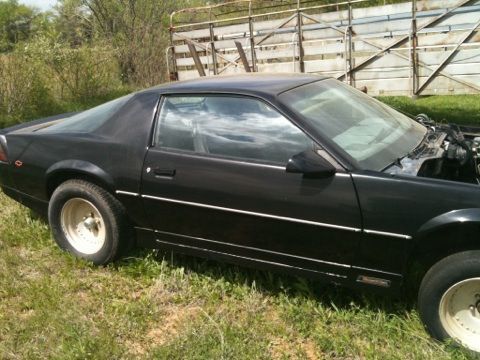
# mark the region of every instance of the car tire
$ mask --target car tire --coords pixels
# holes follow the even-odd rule
[[[418,299],[418,305],[420,316],[430,334],[435,338],[441,341],[452,339],[457,343],[476,353],[480,353],[480,251],[466,251],[449,256],[436,263],[426,274],[421,283]]]
[[[120,255],[122,248],[130,247],[133,237],[129,222],[122,204],[111,194],[102,188],[92,183],[82,180],[70,180],[63,183],[55,189],[49,202],[48,217],[54,239],[61,249],[68,251],[78,257],[92,262],[97,265],[103,265],[113,261]]]

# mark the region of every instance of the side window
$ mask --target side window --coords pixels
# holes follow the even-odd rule
[[[313,143],[304,133],[279,113],[261,101],[245,97],[223,96],[168,96],[163,103],[157,126],[155,144],[162,147],[213,155],[272,163],[285,164],[290,157],[312,147]]]

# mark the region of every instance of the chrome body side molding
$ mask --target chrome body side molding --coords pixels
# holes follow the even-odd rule
[[[255,212],[230,208],[211,205],[207,204],[185,201],[168,198],[146,195],[130,192],[117,190],[116,193],[118,194],[137,197],[141,197],[147,199],[156,200],[186,205],[211,209],[216,210],[232,212],[246,215],[250,215],[273,219],[294,222],[309,225],[355,232],[362,232],[366,234],[377,235],[398,238],[409,240],[413,237],[409,235],[387,232],[368,229],[363,229],[338,225],[317,222],[295,218],[279,216],[275,215]]]

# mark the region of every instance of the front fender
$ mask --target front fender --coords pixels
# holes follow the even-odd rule
[[[480,224],[480,208],[470,208],[468,209],[454,210],[440,215],[433,218],[428,221],[420,227],[415,237],[423,237],[435,231],[441,230],[452,225],[465,224]]]
[[[58,175],[72,173],[87,175],[96,178],[106,185],[111,189],[115,189],[113,179],[108,173],[98,166],[92,163],[86,161],[80,160],[64,160],[56,163],[49,167],[46,172],[46,176],[47,182],[54,177]]]

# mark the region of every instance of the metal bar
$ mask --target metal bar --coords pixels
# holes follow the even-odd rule
[[[169,60],[170,54],[169,55],[170,51],[172,48],[173,50],[173,46],[170,46],[166,48],[165,55],[166,63],[167,73],[167,77],[169,80],[170,81],[175,81],[173,80],[172,79],[172,74],[170,71],[170,58]]]
[[[175,35],[190,44],[192,44],[196,46],[196,47],[200,47],[202,49],[207,52],[211,50],[206,46],[192,39],[186,37],[178,33],[175,33]],[[220,53],[217,52],[217,56],[221,58],[227,62],[237,65],[237,63],[227,58]]]
[[[251,72],[251,69],[246,55],[241,43],[239,41],[235,41],[235,44],[239,53],[240,58],[243,64],[244,68],[247,73]]]
[[[200,76],[202,77],[206,76],[205,71],[200,59],[196,50],[196,48],[193,44],[189,43],[188,42],[188,47],[191,54],[193,58],[195,65]]]
[[[353,42],[352,35],[353,31],[352,24],[353,15],[352,10],[352,6],[349,2],[348,7],[348,57],[349,83],[352,87],[354,84],[354,72],[350,72],[353,67]]]
[[[210,34],[210,45],[212,57],[213,69],[214,75],[217,75],[218,73],[218,66],[216,54],[215,45],[214,26],[213,22],[212,24],[211,22],[209,26]]]
[[[294,18],[296,17],[296,14],[294,14],[287,19],[275,28],[269,33],[262,38],[257,44],[257,46],[260,45],[269,38],[275,34],[275,31],[283,27],[287,24]],[[232,61],[231,63],[224,67],[218,72],[221,73],[231,66]],[[236,65],[240,57],[236,57],[233,61],[234,64]]]
[[[319,5],[308,7],[302,7],[298,9],[290,9],[279,11],[251,15],[252,18],[265,17],[269,16],[282,14],[295,13],[298,11],[313,10],[327,8],[331,7],[336,6],[346,5],[350,3],[352,4],[365,2],[370,0],[353,0],[337,3]],[[213,20],[212,22],[216,24],[226,22],[241,20],[246,20],[251,16],[241,16],[232,18],[224,19]],[[205,22],[191,23],[192,24],[179,25],[175,27],[177,29],[208,24],[212,21],[203,21]],[[173,23],[172,16],[182,11],[178,11],[171,14],[171,25],[173,28]],[[231,2],[220,5],[227,5],[235,2]],[[193,11],[196,8],[191,8],[193,9],[188,9]]]
[[[391,44],[384,48],[378,52],[372,55],[350,70],[350,72],[358,70],[369,64],[379,56],[384,53],[395,47],[400,45],[409,39],[410,35],[407,35],[395,41]],[[433,25],[438,22],[442,20],[449,14],[453,11],[474,0],[464,0],[455,6],[449,9],[444,13],[440,15],[429,21],[416,30],[419,31],[425,28]],[[339,80],[344,78],[345,74],[338,77]]]
[[[416,16],[417,12],[417,4],[416,0],[412,0],[412,19],[411,42],[411,52],[410,57],[411,61],[412,87],[412,97],[416,96],[418,85],[418,58],[416,49],[418,44],[417,29],[417,20]]]
[[[299,53],[298,56],[300,72],[303,73],[305,72],[304,56],[303,37],[303,32],[302,28],[303,22],[303,18],[300,9],[297,13],[297,26],[298,46]]]
[[[480,91],[480,87],[463,80],[456,78],[448,73],[444,71],[440,71],[440,74],[452,80],[462,84],[473,89]],[[316,23],[329,27],[338,32],[344,34],[344,31],[338,27],[332,24],[320,21],[309,16],[305,14],[303,14],[304,17]],[[359,40],[367,44],[380,50],[384,48],[368,40],[361,37],[362,36],[356,36]],[[416,60],[418,65],[432,71],[435,69],[431,66],[419,60],[418,55]],[[391,54],[406,60],[410,62],[410,58],[406,56],[396,52],[392,52]],[[351,73],[355,73],[352,70]]]
[[[250,46],[251,54],[252,68],[253,72],[257,72],[256,60],[255,45],[254,30],[253,19],[250,15],[249,20],[249,30]],[[251,11],[251,9],[248,10]]]
[[[480,25],[480,21],[478,21],[473,28],[473,29],[468,32],[460,41],[456,46],[450,53],[438,66],[429,76],[421,86],[417,89],[416,95],[418,95],[430,84],[433,79],[438,73],[438,72],[444,68],[457,53],[459,49],[462,45],[464,43],[475,33],[477,29]]]

